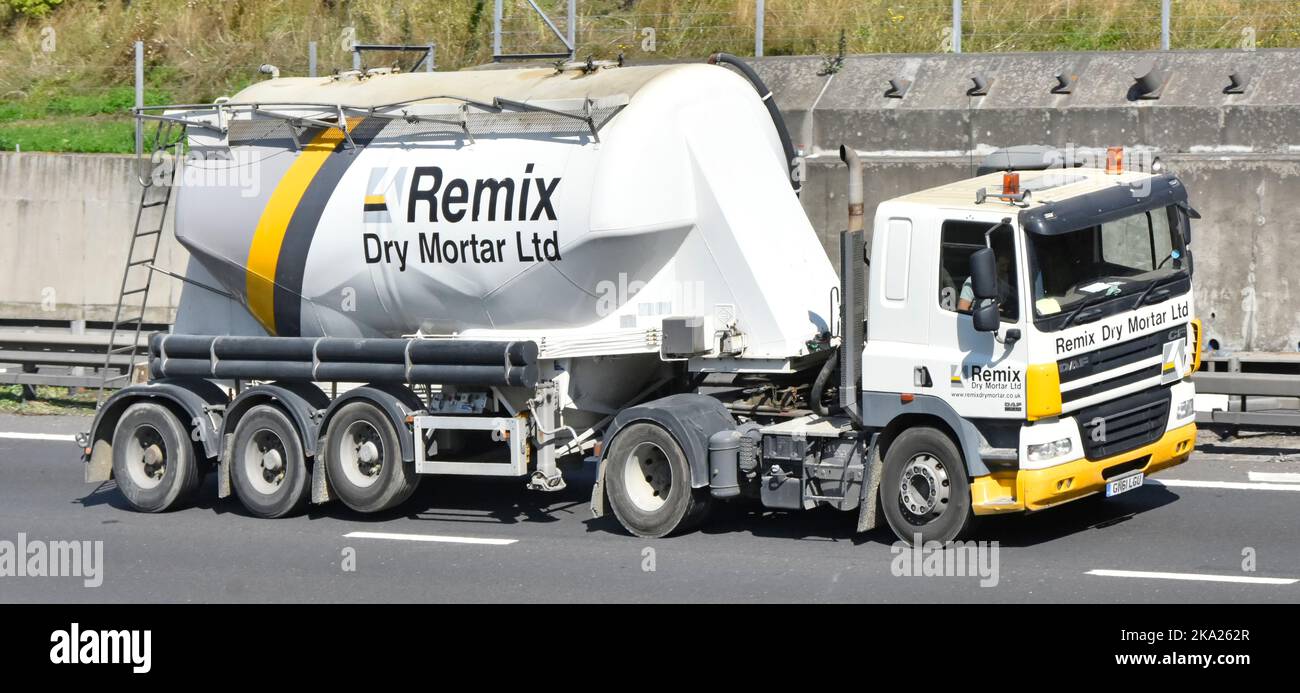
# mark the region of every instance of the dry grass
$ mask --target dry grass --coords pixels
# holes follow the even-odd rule
[[[492,0],[69,0],[43,20],[17,17],[0,2],[0,112],[40,112],[46,102],[75,94],[89,99],[133,82],[133,41],[145,41],[148,82],[158,96],[186,102],[211,100],[261,78],[256,69],[263,63],[276,64],[285,75],[306,74],[308,41],[318,41],[321,73],[351,66],[346,29],[352,27],[358,40],[376,43],[437,43],[439,68],[453,69],[489,61],[492,48]],[[963,49],[968,51],[1151,49],[1159,47],[1159,0],[964,0]],[[579,0],[579,54],[612,57],[623,51],[633,61],[649,58],[700,58],[717,49],[752,55],[754,39],[754,0]],[[849,53],[944,51],[950,44],[951,0],[766,0],[765,53],[772,55],[835,53],[841,33]],[[1292,0],[1174,0],[1173,44],[1174,48],[1238,48],[1250,36],[1261,47],[1300,46],[1300,4]],[[522,0],[507,0],[504,44],[507,52],[554,50],[561,46]],[[370,65],[413,60],[408,56],[382,54],[367,58]],[[563,0],[541,0],[550,9],[563,32]],[[47,28],[54,30],[54,51],[46,51]]]
[[[476,0],[362,0],[348,3],[307,0],[137,0],[130,3],[71,0],[45,20],[12,19],[0,55],[0,95],[17,90],[25,93],[49,84],[63,88],[94,89],[131,83],[133,76],[133,42],[144,41],[149,82],[184,100],[208,100],[242,87],[259,76],[256,69],[263,63],[277,64],[286,74],[306,72],[308,41],[318,41],[322,70],[350,66],[350,56],[343,47],[343,28],[353,26],[359,39],[370,42],[438,42],[441,63],[454,67],[479,61],[488,54],[469,37],[490,34],[490,15],[477,21],[487,21],[487,31],[470,23],[474,7],[483,3]],[[43,28],[52,27],[56,40],[54,52],[42,51]]]

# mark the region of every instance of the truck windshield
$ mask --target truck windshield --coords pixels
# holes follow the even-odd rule
[[[1027,234],[1034,261],[1032,289],[1035,317],[1048,317],[1075,310],[1085,301],[1143,291],[1154,282],[1184,271],[1185,249],[1179,227],[1180,213],[1175,205],[1140,213],[1063,234],[1049,235]]]

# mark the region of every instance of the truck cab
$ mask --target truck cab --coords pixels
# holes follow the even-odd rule
[[[608,432],[592,510],[607,496],[624,527],[642,536],[661,536],[688,527],[700,506],[711,501],[751,499],[771,509],[800,510],[823,507],[857,511],[859,531],[886,525],[906,543],[947,542],[969,534],[980,516],[1039,511],[1092,495],[1112,496],[1140,487],[1147,476],[1188,460],[1195,442],[1192,374],[1200,364],[1200,331],[1193,308],[1190,221],[1196,217],[1181,181],[1164,171],[1121,170],[1122,152],[1112,152],[1106,168],[1073,167],[1007,169],[902,196],[879,203],[870,229],[865,228],[861,166],[851,148],[840,153],[849,167],[849,227],[840,237],[839,321],[816,366],[798,373],[789,403],[764,410],[749,400],[727,400],[724,388],[677,396],[619,412]],[[676,492],[689,468],[691,493]],[[664,431],[678,447],[657,439]]]
[[[1137,487],[1146,476],[1187,460],[1195,443],[1193,374],[1201,352],[1191,288],[1190,220],[1195,217],[1179,179],[1166,173],[1119,171],[1117,167],[998,172],[898,197],[880,204],[875,215],[865,299],[867,318],[861,370],[860,427],[877,435],[883,462],[880,503],[896,533],[943,541],[959,536],[974,516],[1041,510],[1094,494],[1112,495]]]

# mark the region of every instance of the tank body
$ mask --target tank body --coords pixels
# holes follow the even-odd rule
[[[712,348],[726,331],[741,334],[742,357],[764,359],[802,356],[807,341],[828,328],[835,273],[791,186],[777,134],[753,87],[727,69],[705,64],[606,69],[590,74],[531,69],[313,79],[274,79],[233,96],[231,103],[336,104],[365,107],[412,100],[407,114],[441,123],[363,116],[347,117],[348,129],[308,127],[293,134],[282,119],[258,118],[232,122],[227,137],[195,144],[200,156],[187,164],[198,179],[241,180],[239,185],[189,185],[178,190],[176,234],[205,272],[237,298],[267,334],[291,336],[396,336],[414,334],[592,339],[591,354],[656,352],[656,343],[634,335],[656,331],[666,317],[700,317]],[[467,100],[490,104],[496,98],[566,111],[566,116],[509,107],[498,113],[462,106]],[[329,108],[305,109],[317,122],[331,115]],[[572,114],[594,113],[598,132]]]

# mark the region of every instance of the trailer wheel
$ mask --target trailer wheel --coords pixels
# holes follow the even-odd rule
[[[250,408],[239,420],[235,428],[231,444],[231,470],[234,489],[242,505],[253,515],[264,518],[277,518],[297,512],[305,505],[308,495],[307,470],[303,446],[296,428],[282,410],[275,406],[263,404]]]
[[[880,486],[881,504],[888,523],[898,537],[910,545],[918,534],[922,542],[956,540],[970,529],[974,518],[966,469],[958,449],[949,436],[933,428],[922,427],[905,430],[892,442],[885,456],[882,482]]]
[[[113,471],[119,490],[136,511],[157,513],[181,507],[192,501],[199,485],[200,475],[191,438],[179,419],[163,405],[152,402],[140,402],[129,406],[118,421],[113,434],[112,463]]]
[[[369,402],[357,401],[341,407],[331,421],[326,434],[326,465],[331,486],[342,502],[355,511],[366,513],[379,512],[399,505],[411,496],[419,481],[412,462],[403,461],[397,432],[384,411]]]
[[[639,537],[657,538],[691,529],[702,521],[708,507],[709,498],[708,489],[692,489],[690,465],[680,445],[661,427],[646,422],[627,426],[616,435],[607,454],[606,474],[608,495],[614,514],[625,529]]]

